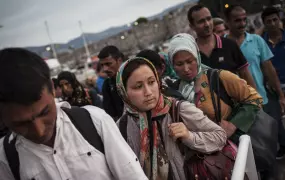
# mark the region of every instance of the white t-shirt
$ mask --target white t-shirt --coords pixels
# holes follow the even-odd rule
[[[88,143],[82,136],[72,123],[67,115],[62,110],[60,107],[65,107],[70,108],[69,104],[65,102],[57,104],[56,138],[55,136],[54,148],[49,147],[41,144],[36,144],[28,140],[21,136],[17,136],[16,148],[19,154],[20,164],[20,172],[21,180],[29,180],[33,179],[38,180],[111,180],[115,179],[130,180],[147,179],[135,154],[122,137],[113,119],[102,110],[93,106],[85,106],[84,108],[88,110],[95,126],[101,138],[104,145],[105,154],[103,154]],[[14,179],[7,162],[3,146],[3,137],[0,141],[0,180],[12,180]]]

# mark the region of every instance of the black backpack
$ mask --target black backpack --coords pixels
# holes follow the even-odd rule
[[[97,131],[91,118],[89,113],[86,109],[77,107],[73,107],[70,109],[66,108],[62,108],[76,128],[90,145],[91,145],[98,150],[104,154],[104,146],[100,136]],[[4,137],[4,149],[9,166],[15,179],[16,180],[20,180],[20,174],[19,169],[20,165],[18,152],[17,151],[15,147],[16,140],[16,136],[13,140],[11,140],[9,144],[9,138],[11,134],[11,132]]]
[[[234,103],[231,98],[228,94],[221,80],[220,79],[220,70],[214,69],[210,69],[208,70],[207,71],[207,77],[210,85],[209,85],[211,92],[211,96],[213,96],[212,92],[216,92],[215,93],[220,96],[218,97],[225,102],[223,103],[225,103],[231,107],[234,107]]]

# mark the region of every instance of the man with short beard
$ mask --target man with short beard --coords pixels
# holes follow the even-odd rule
[[[280,27],[281,21],[279,13],[281,11],[274,7],[268,7],[263,11],[261,16],[266,30],[267,31],[263,33],[263,37],[264,39],[267,43],[272,52],[273,52],[274,56],[272,59],[272,63],[275,68],[280,81],[281,85],[284,89],[283,91],[285,91],[285,63],[284,59],[285,51],[284,45],[285,39],[285,31]]]
[[[221,69],[227,70],[239,75],[242,78],[246,80],[248,84],[255,88],[255,84],[253,79],[248,69],[248,64],[236,43],[231,40],[221,37],[213,33],[213,23],[212,16],[208,8],[201,5],[195,5],[189,9],[188,14],[188,18],[190,26],[196,32],[197,36],[197,42],[200,51],[202,63],[212,68]]]
[[[261,16],[265,27],[266,31],[263,35],[264,40],[266,41],[274,56],[272,59],[272,63],[276,70],[280,81],[283,92],[285,91],[285,63],[284,59],[285,51],[285,32],[280,27],[280,22],[281,22],[279,14],[280,11],[277,8],[273,7],[268,7],[263,11]],[[276,116],[278,117],[274,117],[278,120],[279,124],[279,142],[280,148],[277,154],[276,159],[280,159],[284,158],[285,154],[285,132],[281,119],[282,114],[281,113],[280,108],[275,108],[277,111]]]
[[[124,60],[124,56],[122,52],[120,52],[118,48],[114,46],[105,46],[100,52],[98,56],[100,60],[99,61],[100,64],[103,70],[106,74],[108,77],[104,82],[102,89],[103,99],[103,109],[117,122],[118,118],[122,116],[124,109],[124,104],[121,98],[118,94],[116,86],[116,75],[118,70],[120,66]]]
[[[254,79],[257,86],[257,90],[259,94],[263,97],[263,110],[276,119],[281,119],[276,116],[276,112],[281,106],[281,111],[284,112],[285,106],[285,100],[276,71],[271,62],[273,55],[270,49],[264,39],[258,35],[254,34],[250,34],[246,32],[247,20],[247,16],[246,12],[244,8],[238,5],[233,5],[225,10],[225,15],[228,26],[230,31],[227,37],[235,41],[239,45],[242,52],[245,57],[250,65],[249,69]],[[275,91],[277,95],[277,100],[271,96],[273,95],[267,91],[263,81],[267,80],[269,87]],[[279,134],[281,133],[280,128],[284,126],[279,121]],[[277,156],[283,156],[282,154]],[[267,176],[268,174],[264,175]]]
[[[280,104],[283,112],[285,108],[285,100],[276,71],[271,62],[273,55],[271,51],[265,41],[259,36],[254,34],[250,34],[246,32],[247,16],[246,12],[240,5],[235,5],[228,8],[225,12],[225,16],[227,19],[227,23],[229,27],[230,32],[227,36],[228,38],[233,40],[237,42],[241,49],[249,64],[250,64],[249,69],[254,79],[257,86],[257,90],[263,98],[264,106],[266,106],[268,102],[268,98],[264,84],[264,76],[267,80],[269,85],[275,90],[278,95]]]

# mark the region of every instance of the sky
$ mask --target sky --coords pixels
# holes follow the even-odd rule
[[[160,13],[165,9],[175,5],[187,1],[185,0],[0,0],[0,25],[3,26],[0,30],[0,48],[16,46],[18,47],[37,46],[45,45],[50,43],[45,26],[45,21],[47,22],[53,43],[65,43],[81,34],[78,21],[82,21],[82,28],[85,33],[93,33],[102,31],[108,28],[125,24],[135,21],[139,17],[148,17]]]

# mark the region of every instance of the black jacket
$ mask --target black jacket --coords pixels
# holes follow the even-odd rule
[[[96,106],[100,108],[102,108],[102,99],[104,98],[100,97],[100,94],[99,96],[98,92],[96,88],[93,88],[89,89],[89,93],[88,91],[90,98],[91,96],[92,101],[92,105]]]
[[[110,78],[105,80],[103,86],[102,90],[103,98],[103,108],[106,112],[108,114],[112,117],[115,121],[122,116],[124,108],[124,104],[121,98],[118,94],[116,86],[116,82],[115,79],[112,79]]]

